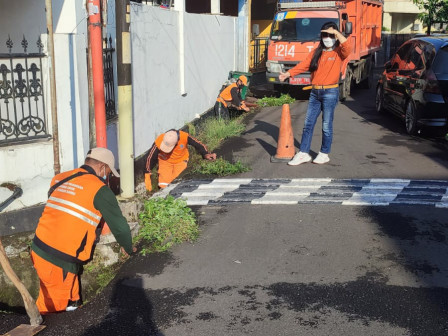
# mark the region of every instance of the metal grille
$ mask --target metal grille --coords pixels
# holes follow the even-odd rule
[[[29,140],[38,138],[49,137],[47,126],[42,72],[42,61],[46,56],[43,52],[43,45],[40,37],[37,42],[38,53],[28,53],[28,42],[24,36],[21,42],[23,53],[12,53],[14,44],[10,37],[6,42],[8,53],[0,54],[0,145],[7,145],[11,143]]]
[[[112,46],[112,38],[110,37],[104,39],[103,46],[103,66],[104,78],[105,96],[106,120],[109,120],[117,116],[115,98],[115,92],[114,71],[113,54],[115,50]]]
[[[266,69],[267,48],[268,44],[268,38],[255,38],[251,43],[250,67],[251,72],[261,71],[265,71]]]

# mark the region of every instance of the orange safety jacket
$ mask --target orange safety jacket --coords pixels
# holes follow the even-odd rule
[[[182,131],[178,131],[179,140],[176,145],[170,153],[166,153],[160,150],[160,147],[164,137],[164,134],[159,135],[156,139],[155,142],[156,147],[159,149],[158,158],[159,160],[163,160],[169,163],[175,164],[184,161],[188,161],[189,157],[188,144],[188,138],[189,134]]]
[[[82,264],[91,258],[92,250],[100,231],[99,225],[102,220],[102,215],[94,206],[94,199],[96,194],[105,184],[102,179],[82,168],[72,170],[57,175],[52,179],[51,186],[68,177],[80,172],[85,173],[70,180],[57,187],[50,195],[38,224],[34,240],[34,244],[46,252],[68,262]]]
[[[224,89],[218,96],[217,101],[222,103],[227,108],[229,103],[233,103],[234,105],[239,107],[241,104],[242,100],[239,88],[238,87],[236,82],[232,84],[231,84]],[[232,90],[234,94],[232,96]]]

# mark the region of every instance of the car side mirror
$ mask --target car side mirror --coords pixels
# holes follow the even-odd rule
[[[388,61],[384,64],[385,70],[390,70],[392,66],[391,65],[391,61]]]
[[[346,21],[345,28],[345,34],[348,35],[352,34],[352,22],[348,21],[347,23]]]

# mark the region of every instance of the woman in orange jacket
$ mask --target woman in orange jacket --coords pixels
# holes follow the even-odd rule
[[[322,132],[322,144],[319,153],[312,163],[323,164],[330,161],[328,154],[330,153],[333,135],[333,123],[334,111],[339,99],[339,80],[341,68],[344,59],[348,57],[351,52],[351,47],[349,42],[338,30],[337,25],[333,22],[326,22],[321,29],[321,40],[319,46],[303,61],[285,73],[281,73],[279,77],[281,82],[288,78],[309,70],[311,73],[311,78],[312,90],[310,94],[309,102],[304,126],[302,136],[300,150],[287,165],[297,165],[311,161],[311,157],[309,154],[313,132],[318,117],[322,111],[323,115]]]

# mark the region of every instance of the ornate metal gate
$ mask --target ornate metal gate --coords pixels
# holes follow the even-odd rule
[[[115,50],[112,46],[112,39],[110,36],[109,39],[105,38],[103,44],[103,63],[104,79],[105,93],[106,115],[106,120],[110,120],[117,116],[115,100],[115,92],[114,71],[113,54]]]
[[[11,143],[25,141],[40,138],[50,137],[47,126],[44,93],[42,70],[42,63],[46,56],[43,52],[43,45],[40,37],[37,42],[38,53],[28,53],[28,42],[24,36],[20,44],[24,52],[18,53],[13,53],[14,42],[9,37],[6,43],[8,53],[0,54],[0,145],[7,145]]]

